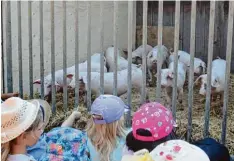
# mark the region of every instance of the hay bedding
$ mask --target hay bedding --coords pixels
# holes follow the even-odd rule
[[[192,111],[192,140],[197,140],[203,137],[204,121],[205,107],[205,101],[200,101],[203,97],[198,94],[198,89],[194,89],[194,105]],[[57,109],[56,113],[52,116],[46,129],[46,131],[56,127],[60,126],[65,119],[69,116],[74,109],[74,101],[75,103],[74,95],[74,91],[69,89],[68,94],[69,101],[68,102],[68,110],[63,109],[63,93],[57,93],[56,96],[57,103],[56,104]],[[233,100],[234,94],[234,75],[231,75],[229,93],[229,100],[227,120],[227,128],[226,145],[230,151],[231,154],[234,154],[234,98]],[[186,138],[187,123],[188,113],[188,90],[187,85],[184,89],[184,97],[183,104],[177,103],[177,112],[176,114],[178,127],[176,131],[177,135],[182,139]],[[217,105],[217,103],[212,103],[211,107],[210,118],[210,136],[220,141],[221,136],[222,114],[222,108]],[[74,127],[80,129],[84,129],[89,118],[90,117],[85,106],[82,104],[83,100],[80,100],[81,103],[78,110],[82,113],[82,117],[74,123]],[[132,98],[132,112],[136,111],[140,105],[140,94],[135,92],[133,89]],[[149,95],[149,100],[154,101],[156,93],[156,87],[150,87],[146,89],[148,89]],[[127,94],[120,96],[125,101],[127,101]],[[162,104],[165,100],[165,94],[163,91],[162,94]]]

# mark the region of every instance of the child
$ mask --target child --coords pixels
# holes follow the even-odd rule
[[[173,131],[173,127],[175,126],[175,123],[173,119],[172,114],[169,110],[162,105],[156,102],[150,102],[152,103],[147,103],[141,106],[139,110],[138,111],[134,113],[132,121],[132,131],[127,135],[126,140],[126,146],[123,153],[126,154],[128,153],[133,154],[133,153],[142,149],[146,149],[150,152],[151,151],[158,145],[168,140],[170,140],[175,139],[175,135]]]
[[[40,160],[59,160],[61,159],[74,161],[75,160],[89,160],[89,152],[87,148],[87,135],[78,130],[66,127],[69,121],[74,121],[75,117],[80,117],[80,112],[74,112],[70,115],[68,120],[64,122],[63,127],[55,128],[41,137],[40,136],[43,132],[45,127],[49,120],[51,111],[49,104],[45,101],[41,100],[37,100],[25,101],[19,98],[13,97],[4,102],[1,109],[2,121],[2,144],[2,160],[5,161],[7,158],[8,161],[33,160],[31,161]],[[33,122],[34,115],[37,115],[36,120]],[[27,129],[30,123],[32,124],[30,128]],[[12,123],[12,120],[16,122]],[[17,118],[14,116],[19,116]]]
[[[38,140],[40,136],[43,131],[42,129],[43,125],[43,114],[38,101],[33,101],[30,103],[19,98],[15,97],[11,97],[1,104],[1,116],[2,120],[1,125],[1,153],[2,155],[1,160],[4,161],[8,160],[9,161],[30,161],[28,160],[36,161],[31,155],[26,154],[26,147],[34,145]]]
[[[126,154],[131,154],[142,149],[146,149],[150,152],[156,147],[160,144],[170,140],[176,139],[175,135],[173,131],[173,127],[175,124],[171,112],[161,105],[161,104],[154,102],[148,103],[141,106],[139,110],[135,113],[133,117],[132,132],[127,135],[126,142],[126,146],[123,153]],[[211,138],[206,138],[193,143],[196,146],[202,149],[207,155],[211,161],[230,161],[230,156],[227,148]]]
[[[124,112],[128,110],[128,108],[120,98],[116,96],[110,95],[101,95],[97,98],[96,98],[91,107],[91,111],[92,117],[89,121],[87,129],[87,133],[89,138],[88,142],[88,146],[90,150],[91,158],[92,161],[120,161],[122,157],[122,149],[124,145],[125,141],[124,118],[123,120]]]
[[[159,145],[149,153],[147,152],[149,151],[145,150],[144,149],[138,152],[134,153],[134,155],[129,155],[123,156],[122,161],[173,161],[209,161],[209,159],[207,155],[199,148],[193,145],[181,140],[170,140],[172,141],[168,141]]]

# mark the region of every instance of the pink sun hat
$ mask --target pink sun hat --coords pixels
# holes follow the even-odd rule
[[[155,141],[163,138],[169,135],[172,131],[174,126],[176,125],[173,119],[173,117],[171,111],[159,103],[155,102],[151,102],[149,103],[143,104],[137,112],[135,112],[133,117],[132,124],[133,135],[137,140],[144,141]],[[137,134],[137,129],[143,129],[147,130],[151,132],[152,136],[142,136]]]

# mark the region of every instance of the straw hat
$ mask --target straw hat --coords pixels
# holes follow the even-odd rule
[[[171,140],[157,146],[154,150],[150,152],[150,154],[155,161],[172,161],[170,160],[177,161],[209,161],[209,159],[205,152],[201,149],[200,148],[189,143],[185,141],[181,140]]]
[[[23,100],[17,97],[11,97],[1,104],[1,143],[5,143],[10,141],[14,139],[20,135],[28,129],[36,119],[40,106],[39,102],[36,100],[34,100],[30,102]]]
[[[31,99],[33,100],[29,100],[29,102],[32,102],[36,100],[37,101],[38,101],[42,109],[43,107],[44,111],[43,109],[44,114],[44,126],[45,128],[48,123],[52,112],[51,107],[47,101],[39,99]]]

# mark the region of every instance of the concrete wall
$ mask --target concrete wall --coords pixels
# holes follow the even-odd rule
[[[25,94],[29,92],[29,50],[28,43],[29,45],[28,24],[28,2],[21,2],[22,26],[22,43],[23,65],[23,86]],[[32,8],[33,14],[32,14],[33,54],[33,78],[36,79],[40,78],[40,67],[39,24],[39,2],[35,1],[32,4]],[[12,49],[13,87],[14,91],[18,91],[18,36],[17,25],[18,21],[17,10],[17,2],[11,2],[11,4]],[[70,66],[74,65],[75,61],[75,22],[75,2],[67,2],[67,65]],[[55,2],[55,49],[56,61],[55,65],[57,70],[62,69],[63,63],[63,53],[62,25],[63,27],[62,14],[63,10],[62,6],[62,2]],[[51,71],[51,35],[50,12],[50,2],[43,2],[44,6],[43,12],[44,14],[43,22],[44,21],[44,61],[44,73],[47,74]],[[79,47],[80,61],[86,60],[87,50],[87,8],[86,6],[87,2],[79,2],[80,5],[79,10]],[[100,52],[100,34],[99,30],[100,26],[100,15],[99,17],[100,9],[100,2],[91,2],[91,49],[92,53],[96,52]],[[119,9],[118,13],[119,19],[118,23],[119,25],[118,43],[120,48],[127,48],[128,34],[127,35],[128,23],[128,2],[119,2]],[[113,44],[113,18],[114,6],[113,2],[104,2],[104,49]],[[5,4],[3,1],[3,47],[4,55],[6,55],[5,48],[5,25],[6,21],[5,10]],[[6,56],[4,56],[4,68],[5,88],[6,86]],[[133,44],[135,44],[135,25],[133,26]],[[133,24],[136,24],[135,13],[133,15]],[[37,89],[33,88],[35,92]],[[135,9],[135,3],[134,5],[134,11]]]

